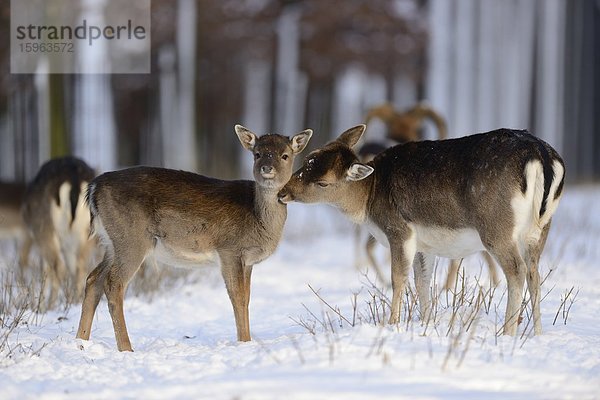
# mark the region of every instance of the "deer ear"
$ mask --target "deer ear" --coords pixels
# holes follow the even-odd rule
[[[235,131],[243,147],[251,151],[253,150],[256,143],[257,136],[252,132],[243,126],[241,125],[235,125]]]
[[[364,133],[366,129],[366,125],[362,124],[351,128],[342,133],[338,138],[337,141],[341,142],[351,148],[355,146],[360,139]]]
[[[359,163],[353,163],[347,171],[347,179],[351,181],[358,181],[363,179],[367,177],[374,172],[374,168],[368,165]]]
[[[295,135],[290,139],[292,150],[295,154],[299,153],[304,150],[310,139],[313,133],[312,129],[307,129],[301,132],[300,132]]]

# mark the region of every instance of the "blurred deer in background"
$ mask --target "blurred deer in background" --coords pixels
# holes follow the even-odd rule
[[[39,249],[45,273],[44,283],[51,286],[48,302],[49,309],[54,306],[61,285],[65,286],[69,279],[74,285],[77,298],[81,297],[84,280],[90,255],[94,247],[94,241],[89,238],[90,214],[84,198],[88,183],[95,177],[95,171],[83,161],[73,157],[64,157],[51,160],[42,165],[32,182],[28,184],[23,200],[22,216],[29,239]],[[23,266],[28,265],[28,258],[25,254],[22,260]]]
[[[362,163],[352,149],[363,135],[366,125],[359,125],[344,132],[336,140],[309,154],[300,168],[279,193],[281,202],[326,203],[335,206],[354,222],[365,225],[374,236],[391,250],[392,298],[389,323],[398,323],[409,270],[412,264],[422,320],[430,318],[431,304],[429,294],[435,255],[456,259],[484,250],[492,254],[501,266],[507,281],[508,292],[503,334],[515,335],[522,309],[524,283],[527,282],[535,335],[541,334],[539,259],[547,238],[552,217],[558,206],[564,184],[565,168],[561,157],[551,146],[525,131],[502,129],[449,140],[409,142],[389,148],[369,163]]]
[[[385,123],[387,130],[386,137],[398,143],[402,143],[422,140],[422,129],[425,121],[430,120],[435,124],[438,131],[438,139],[447,139],[447,126],[443,117],[436,111],[425,103],[420,103],[408,109],[401,111],[397,111],[391,104],[387,103],[371,108],[368,112],[366,118],[367,125],[374,119],[378,119]]]
[[[425,103],[420,103],[406,110],[397,111],[389,102],[369,109],[366,118],[366,125],[375,118],[384,122],[387,129],[386,138],[398,143],[403,143],[422,140],[422,128],[426,121],[431,120],[436,125],[439,140],[447,139],[447,125],[442,115]],[[375,156],[388,148],[384,142],[378,141],[367,141],[358,150],[359,159],[364,163],[371,161]],[[378,279],[383,283],[388,282],[378,264],[374,252],[377,240],[370,234],[364,246],[369,264],[374,270]],[[444,286],[444,290],[450,290],[454,288],[462,260],[451,260],[449,269]],[[488,267],[491,282],[494,287],[499,281],[496,270],[495,263],[488,253],[484,252],[482,254]],[[360,227],[358,226],[355,231],[356,268],[359,268],[360,236]]]
[[[123,313],[124,294],[129,282],[144,260],[151,255],[164,264],[193,266],[218,260],[233,308],[238,341],[251,340],[249,321],[250,282],[253,265],[263,261],[274,252],[280,240],[287,215],[287,207],[278,202],[277,193],[291,177],[294,157],[304,149],[312,134],[311,130],[302,131],[291,138],[273,134],[258,137],[246,128],[236,124],[235,131],[243,147],[254,154],[253,181],[246,180],[226,181],[207,177],[193,173],[160,168],[138,167],[103,174],[94,180],[88,190],[88,201],[92,215],[94,232],[99,236],[106,251],[103,261],[88,275],[77,337],[88,341],[94,314],[103,293],[106,295],[119,351],[132,351]]]
[[[0,239],[11,240],[16,240],[17,246],[20,246],[19,265],[22,261],[27,259],[31,245],[31,241],[28,235],[25,234],[25,229],[21,212],[26,186],[24,183],[16,182],[0,182]]]

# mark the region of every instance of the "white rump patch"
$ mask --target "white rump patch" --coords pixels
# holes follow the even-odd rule
[[[511,205],[513,210],[514,222],[512,238],[515,243],[519,243],[521,239],[527,237],[534,241],[539,239],[541,232],[541,228],[538,222],[538,215],[543,200],[544,186],[543,168],[540,160],[534,160],[527,163],[525,167],[525,177],[527,188],[524,195],[518,187],[511,201]]]
[[[527,189],[525,194],[518,191],[511,200],[511,204],[513,211],[515,224],[513,228],[513,232],[512,237],[515,242],[519,242],[522,238],[529,242],[535,242],[539,240],[543,228],[547,224],[557,208],[560,198],[554,199],[558,187],[564,175],[564,169],[558,161],[554,161],[553,166],[554,177],[552,181],[546,202],[546,212],[540,217],[539,213],[542,204],[544,193],[544,173],[542,165],[538,159],[527,163],[525,170],[525,177],[527,185]]]
[[[114,247],[112,241],[109,236],[103,224],[102,219],[99,215],[95,215],[93,222],[93,232],[98,238],[103,247],[108,251],[112,258],[114,254]]]
[[[66,265],[73,272],[76,267],[76,256],[78,249],[86,243],[89,237],[90,217],[89,209],[85,203],[85,191],[87,188],[87,183],[82,183],[80,189],[79,197],[77,203],[74,220],[71,213],[71,202],[70,198],[71,186],[70,182],[64,182],[59,189],[59,197],[60,205],[57,205],[54,198],[49,199],[51,219],[57,236],[56,240],[62,250],[62,254],[69,258],[64,260]]]
[[[549,221],[552,216],[555,212],[558,206],[561,196],[555,199],[555,197],[558,187],[564,176],[564,168],[561,163],[555,160],[553,164],[554,179],[551,185],[548,196],[546,204],[546,212],[542,215],[539,223],[541,227],[544,227]]]

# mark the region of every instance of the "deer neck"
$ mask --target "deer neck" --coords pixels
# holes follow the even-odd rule
[[[360,224],[364,223],[368,215],[368,205],[374,183],[374,174],[373,174],[362,180],[353,182],[348,188],[349,191],[348,196],[339,196],[348,200],[343,203],[338,205],[340,210],[350,219],[355,223]]]
[[[254,206],[256,215],[259,223],[262,228],[269,233],[274,235],[279,238],[286,220],[287,214],[287,207],[279,202],[277,196],[279,189],[275,188],[265,188],[255,183],[255,193]]]

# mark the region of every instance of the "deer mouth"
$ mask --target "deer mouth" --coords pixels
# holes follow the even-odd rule
[[[276,174],[273,172],[269,172],[271,173],[261,173],[261,177],[264,179],[271,180],[275,178]]]

